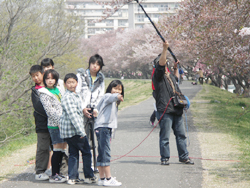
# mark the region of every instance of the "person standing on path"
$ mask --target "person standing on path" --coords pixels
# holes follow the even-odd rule
[[[118,105],[123,101],[124,93],[124,87],[121,81],[117,80],[113,80],[109,85],[106,91],[106,93],[102,98],[98,105],[97,104],[98,115],[97,119],[95,123],[95,131],[97,136],[98,144],[98,149],[97,166],[99,173],[100,178],[98,181],[98,185],[109,186],[120,186],[123,184],[117,181],[117,179],[111,176],[110,166],[110,162],[111,154],[110,145],[112,130],[117,128],[117,119]]]
[[[170,152],[169,147],[169,140],[171,129],[172,128],[174,132],[176,139],[177,149],[178,151],[179,161],[186,164],[194,164],[194,162],[189,158],[187,148],[185,132],[182,115],[183,113],[183,108],[175,107],[172,100],[170,102],[170,98],[174,96],[174,90],[180,93],[181,92],[177,84],[178,80],[178,74],[177,65],[179,61],[175,62],[174,67],[174,75],[168,72],[166,68],[166,57],[169,45],[167,41],[163,44],[163,50],[158,63],[157,63],[154,75],[153,76],[153,82],[155,87],[156,97],[157,117],[160,121],[160,145],[161,165],[169,165]],[[162,119],[160,120],[161,115]],[[167,108],[165,112],[166,106]]]
[[[204,85],[203,84],[203,72],[201,68],[200,67],[198,72],[199,76],[199,80],[200,84]]]

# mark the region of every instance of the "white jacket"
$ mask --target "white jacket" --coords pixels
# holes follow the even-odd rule
[[[80,95],[83,101],[82,107],[85,108],[89,105],[94,108],[96,108],[97,105],[101,99],[105,92],[105,89],[104,76],[99,70],[97,77],[97,78],[94,83],[94,85],[92,90],[91,92],[90,85],[90,75],[88,71],[81,68],[82,69],[78,69],[77,72],[78,84],[76,88],[76,92]]]
[[[45,110],[48,117],[48,128],[51,127],[58,127],[59,125],[60,118],[62,114],[62,110],[61,103],[54,94],[51,93],[48,89],[44,88],[39,88],[38,91],[40,96],[40,100]]]

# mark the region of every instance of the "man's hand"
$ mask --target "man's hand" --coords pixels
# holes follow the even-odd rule
[[[91,116],[92,114],[87,111],[91,110],[91,108],[84,108],[83,111],[84,115],[89,118],[91,118]]]
[[[163,50],[166,51],[168,50],[169,45],[168,41],[165,41],[163,44]]]
[[[117,96],[118,100],[123,102],[124,100],[122,95],[120,94]]]
[[[174,63],[174,69],[178,67],[176,66],[181,63],[179,61],[177,58],[177,62]]]

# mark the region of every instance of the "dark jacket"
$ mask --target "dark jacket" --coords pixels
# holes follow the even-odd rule
[[[48,133],[47,122],[48,117],[47,116],[42,104],[40,100],[39,94],[37,90],[36,91],[35,86],[34,86],[31,88],[32,92],[31,97],[33,106],[34,108],[34,114],[36,129],[36,133]]]
[[[158,63],[156,66],[155,72],[152,79],[155,87],[156,97],[156,103],[157,111],[162,112],[164,112],[165,109],[170,99],[170,98],[174,96],[173,90],[165,74],[165,66],[160,66]],[[182,115],[183,113],[183,108],[178,107],[174,107],[173,100],[171,100],[167,109],[166,112],[167,113],[175,115]],[[181,92],[177,84],[178,78],[172,74],[170,74],[170,78],[171,78],[177,92]]]

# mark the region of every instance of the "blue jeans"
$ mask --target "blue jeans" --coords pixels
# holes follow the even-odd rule
[[[110,142],[112,131],[112,129],[110,128],[104,127],[100,127],[95,130],[98,142],[98,154],[97,161],[96,165],[99,166],[110,166],[110,161],[111,157],[110,150]]]
[[[170,158],[169,141],[171,129],[172,127],[176,140],[177,148],[178,152],[179,160],[184,160],[188,158],[188,154],[186,142],[185,130],[182,116],[179,116],[171,114],[164,114],[160,122],[160,139],[159,143],[160,145],[160,149],[161,161],[165,160]],[[157,115],[158,120],[164,112],[158,112]]]
[[[84,167],[83,170],[86,179],[87,178],[91,178],[94,176],[93,171],[91,167],[91,153],[90,148],[87,137],[79,138],[81,137],[77,135],[70,138],[67,138],[65,139],[69,147],[69,154],[68,167],[68,171],[69,179],[78,179],[79,177],[78,169],[79,167],[79,151],[80,151],[82,155],[82,159]]]

